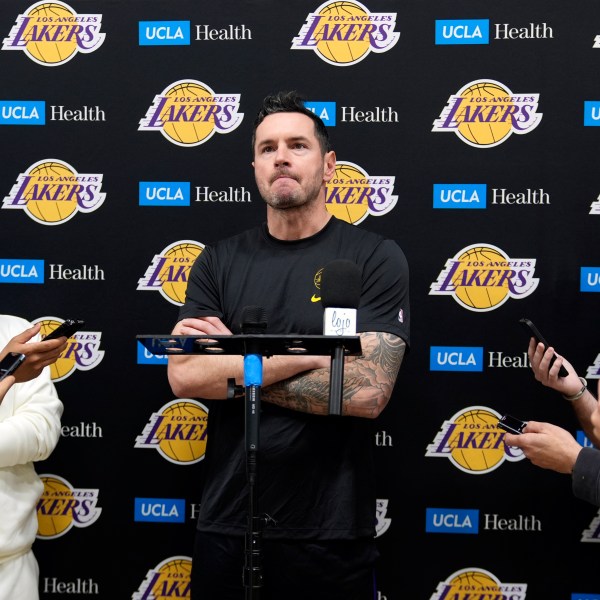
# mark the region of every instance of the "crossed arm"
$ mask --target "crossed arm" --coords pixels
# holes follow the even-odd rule
[[[405,342],[396,335],[379,332],[361,333],[362,356],[345,358],[342,415],[369,418],[375,418],[382,412],[390,398],[406,349]],[[263,361],[263,384],[261,397],[264,401],[295,410],[323,415],[328,414],[330,366],[330,356],[273,356]],[[184,356],[169,356],[168,367],[169,382],[177,397],[198,397],[208,399],[225,399],[227,395],[227,380],[233,378],[238,386],[244,383],[243,358],[238,356],[219,356],[188,355]],[[179,335],[226,335],[231,333],[217,317],[204,317],[195,319],[182,319],[172,332]]]

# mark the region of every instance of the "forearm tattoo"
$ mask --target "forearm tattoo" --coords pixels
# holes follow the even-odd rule
[[[375,418],[385,406],[391,395],[406,349],[406,344],[401,338],[393,334],[378,332],[361,333],[362,356],[345,358],[342,403],[342,414]],[[315,369],[269,386],[264,389],[262,397],[265,401],[295,410],[316,414],[328,414],[329,408],[330,369]]]

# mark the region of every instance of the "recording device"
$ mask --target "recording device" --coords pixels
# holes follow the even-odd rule
[[[256,451],[259,444],[259,427],[258,418],[260,411],[261,396],[260,391],[263,382],[262,363],[262,353],[249,341],[245,347],[244,362],[244,379],[246,406],[246,451]],[[266,312],[264,308],[257,306],[248,306],[243,308],[241,327],[243,334],[264,334],[267,326]]]
[[[344,259],[337,259],[326,264],[322,273],[320,286],[321,294],[321,302],[324,308],[323,327],[323,334],[334,336],[352,336],[356,334],[357,309],[360,301],[361,285],[361,272],[359,268],[354,262]]]
[[[514,434],[522,434],[523,430],[526,426],[527,422],[516,418],[510,415],[506,414],[499,419],[497,426],[507,432]]]
[[[55,339],[62,336],[71,337],[75,332],[79,330],[84,326],[85,322],[84,320],[76,319],[66,319],[65,321],[43,338],[43,340]]]
[[[9,375],[13,374],[16,369],[22,364],[26,357],[24,354],[14,353],[8,353],[0,362],[0,381]]]
[[[361,287],[361,272],[359,268],[354,262],[344,259],[336,259],[326,264],[322,272],[320,285],[321,295],[321,302],[324,308],[323,325],[323,335],[328,336],[356,336],[357,309],[360,301]],[[341,415],[343,388],[344,350],[340,343],[333,350],[331,362],[329,383],[330,389],[329,414],[337,416]]]
[[[528,332],[530,336],[533,336],[537,342],[541,342],[544,346],[546,350],[549,346],[545,339],[535,325],[530,320],[526,318],[519,319],[519,321]],[[560,369],[558,375],[561,377],[566,377],[569,373],[563,364]],[[550,368],[556,359],[556,354],[551,358]]]

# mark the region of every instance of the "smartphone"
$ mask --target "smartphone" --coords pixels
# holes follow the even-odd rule
[[[507,432],[515,434],[519,434],[523,433],[523,430],[527,424],[527,422],[516,418],[510,415],[506,414],[499,419],[497,426]]]
[[[530,320],[526,318],[519,319],[519,321],[528,332],[530,336],[533,336],[537,341],[542,343],[546,349],[549,345],[539,331],[535,325]],[[558,375],[561,377],[566,377],[569,373],[563,364],[560,369]],[[550,367],[555,362],[556,356],[553,356],[550,363]]]
[[[0,381],[7,376],[12,374],[22,363],[26,357],[24,354],[12,353],[8,353],[0,362]]]
[[[71,337],[75,332],[79,330],[84,326],[85,322],[84,320],[76,319],[66,319],[66,320],[42,339],[47,340],[58,338],[62,336]]]

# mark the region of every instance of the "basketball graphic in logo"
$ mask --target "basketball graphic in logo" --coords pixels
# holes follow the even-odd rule
[[[72,527],[73,523],[73,514],[72,510],[52,510],[47,513],[38,509],[38,536],[46,538],[58,537]],[[63,480],[57,477],[46,476],[41,478],[44,484],[44,490],[40,499],[37,505],[42,505],[46,503],[51,506],[58,502],[64,507],[75,506],[75,499],[71,487]]]
[[[477,443],[471,440],[482,441],[487,433],[491,440],[498,439],[502,432],[496,427],[500,416],[483,407],[473,407],[473,408],[455,416],[452,420],[455,425],[451,436],[448,440],[448,446],[451,450],[451,456],[454,463],[464,471],[473,472],[489,472],[505,459],[505,448],[503,443],[491,443],[487,444]]]
[[[358,22],[364,27],[371,24],[368,11],[358,3],[345,1],[329,3],[317,13],[323,17],[321,26],[314,32],[314,36],[317,41],[317,53],[327,60],[338,64],[353,63],[361,59],[369,52],[371,45],[369,36],[365,35],[351,41],[323,39],[323,30],[328,28],[330,30],[334,28],[336,24],[345,21],[349,18],[356,17]]]
[[[73,185],[77,185],[76,175],[67,164],[54,160],[48,160],[37,164],[27,173],[29,180],[23,194],[24,198],[33,198],[27,201],[26,211],[35,219],[44,222],[61,222],[71,218],[77,209],[77,194],[63,194],[49,201],[47,198],[62,185],[64,190]],[[48,190],[45,194],[43,189]]]
[[[499,285],[477,285],[461,286],[457,285],[456,296],[459,300],[469,307],[483,310],[498,306],[506,300],[509,294],[510,280],[507,276]],[[512,272],[508,257],[503,254],[495,247],[482,245],[469,248],[457,258],[466,265],[470,263],[474,266],[465,268],[473,273],[477,268],[484,273],[493,268],[499,272],[505,271]]]
[[[511,116],[501,119],[469,121],[462,119],[460,111],[456,118],[460,123],[457,130],[465,139],[478,146],[496,145],[512,133],[513,123]],[[503,112],[510,111],[511,104],[510,99],[511,93],[496,82],[488,81],[474,83],[459,94],[468,101],[464,103],[472,112],[477,109],[478,99],[487,103],[491,101],[498,102],[497,106],[501,107]]]

